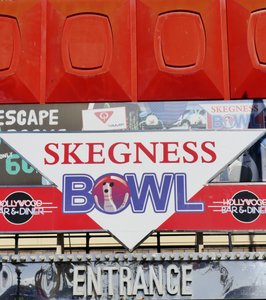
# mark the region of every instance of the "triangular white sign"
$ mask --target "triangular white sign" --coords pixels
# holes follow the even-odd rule
[[[87,214],[100,225],[103,229],[107,230],[131,250],[153,230],[157,228],[176,211],[193,211],[204,212],[204,203],[195,203],[194,207],[188,200],[203,187],[208,181],[212,177],[262,135],[264,131],[258,130],[248,131],[231,131],[149,132],[89,133],[84,132],[68,133],[0,133],[0,137],[49,180],[57,185],[58,189],[63,193],[63,205],[65,213],[76,212],[82,207],[87,207]]]

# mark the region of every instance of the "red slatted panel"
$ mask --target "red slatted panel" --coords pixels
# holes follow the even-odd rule
[[[231,94],[231,98],[265,98],[266,92],[266,87],[265,83],[266,77],[266,22],[266,0],[231,0],[227,2],[228,28],[229,58],[230,62],[230,72]]]
[[[138,99],[143,100],[186,99],[221,99],[225,97],[224,80],[227,70],[223,64],[223,60],[222,27],[221,29],[222,18],[225,13],[225,8],[220,1],[214,0],[205,1],[185,0],[178,0],[174,1],[170,0],[137,0],[137,44],[138,66]]]
[[[41,97],[40,92],[41,46],[41,23],[42,17],[41,2],[38,0],[28,0],[26,1],[1,1],[0,4],[0,103],[26,103],[39,102]]]
[[[109,1],[111,0],[93,0],[89,1],[79,0],[49,0],[47,10],[47,67],[46,96],[47,102],[65,102],[102,101],[106,100],[111,101],[127,101],[134,98],[134,90],[132,89],[131,50],[132,27],[130,9],[131,1],[125,0]]]

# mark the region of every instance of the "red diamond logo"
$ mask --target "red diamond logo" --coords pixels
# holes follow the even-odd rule
[[[95,112],[95,115],[104,123],[106,123],[110,118],[113,114],[113,111],[103,111],[99,112]]]

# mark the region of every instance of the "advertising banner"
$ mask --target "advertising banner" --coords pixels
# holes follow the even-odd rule
[[[4,257],[0,265],[0,300],[11,299],[96,299],[103,300],[112,299],[116,300],[125,299],[131,300],[140,299],[160,300],[165,299],[265,299],[266,293],[266,281],[265,277],[266,267],[265,259],[261,253],[256,253],[253,259],[254,254],[246,253],[242,258],[239,254],[223,253],[224,257],[211,253],[201,257],[187,253],[186,255],[164,254],[155,254],[151,255],[141,254],[132,256],[124,255],[87,255],[75,257],[71,255],[57,257],[31,256],[31,258],[14,256],[10,258]]]
[[[128,249],[133,249],[154,230],[265,230],[266,197],[264,180],[266,176],[266,132],[264,128],[264,102],[215,102],[211,103],[203,102],[184,103],[166,102],[136,103],[99,104],[27,106],[4,106],[0,110],[1,139],[0,150],[0,166],[2,171],[0,181],[0,232],[33,232],[86,231],[101,230],[108,231]]]

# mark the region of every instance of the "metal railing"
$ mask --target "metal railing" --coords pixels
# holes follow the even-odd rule
[[[266,232],[184,232],[156,231],[134,249],[132,252],[176,252],[187,251],[194,252],[227,251],[231,252],[238,251],[249,252],[266,251]],[[124,253],[129,251],[124,247],[107,232],[92,232],[88,233],[65,233],[33,234],[0,234],[0,255],[9,254],[36,253],[53,253],[57,254],[66,253],[97,253],[104,252],[117,253],[119,252]]]

